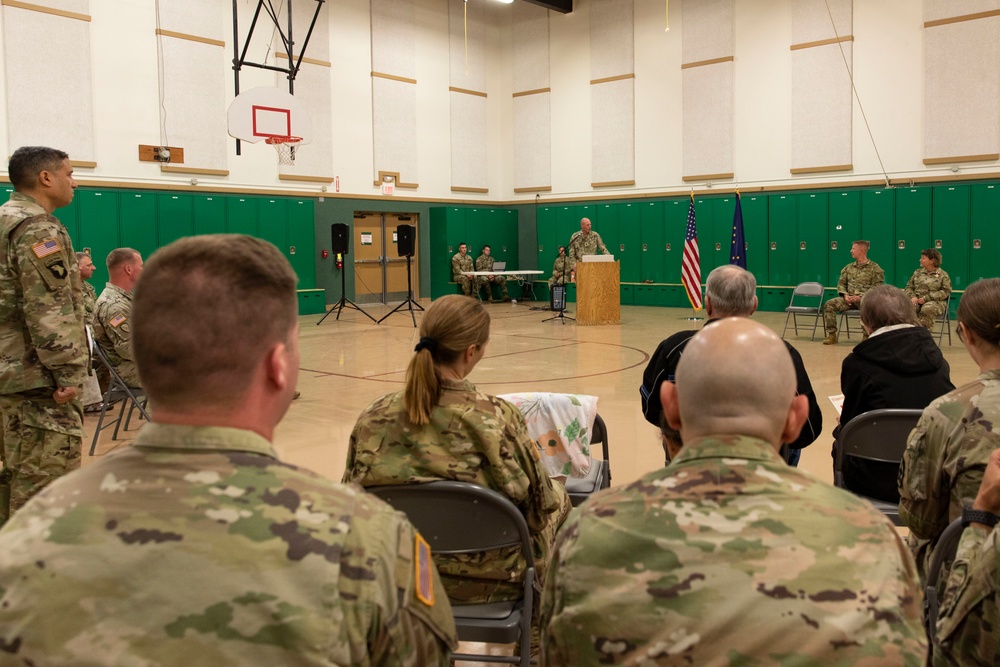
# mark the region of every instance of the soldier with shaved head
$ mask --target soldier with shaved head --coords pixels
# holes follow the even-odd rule
[[[690,342],[677,367],[676,384],[664,382],[660,390],[665,419],[682,434],[682,444],[669,466],[646,475],[633,484],[603,492],[583,504],[560,531],[542,601],[543,655],[544,665],[714,665],[861,664],[924,665],[928,646],[921,623],[920,596],[914,562],[891,523],[868,503],[785,464],[778,455],[778,444],[795,438],[807,415],[807,398],[796,395],[796,377],[786,347],[774,332],[745,318],[726,318],[700,331]]]
[[[447,665],[455,634],[453,617],[426,544],[405,517],[374,497],[280,461],[270,441],[293,396],[299,367],[296,274],[278,249],[266,241],[236,234],[184,238],[154,253],[138,285],[131,314],[132,347],[156,421],[144,426],[133,446],[120,449],[51,485],[13,517],[0,537],[0,663],[30,665],[390,665],[394,667]]]

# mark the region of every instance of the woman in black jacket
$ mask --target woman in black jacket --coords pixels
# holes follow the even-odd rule
[[[884,408],[923,409],[934,399],[954,389],[950,376],[950,368],[928,330],[919,325],[913,306],[903,291],[893,285],[880,285],[865,293],[860,305],[861,323],[869,337],[856,346],[842,363],[841,384],[844,402],[839,424],[834,431],[834,438],[838,436],[841,427],[855,417],[869,411]],[[847,488],[859,494],[893,503],[900,501],[897,486],[898,464],[877,462],[848,456],[844,461],[844,480]]]

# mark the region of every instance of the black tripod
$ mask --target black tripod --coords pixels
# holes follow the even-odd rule
[[[411,255],[406,254],[407,268],[407,299],[402,302],[376,322],[379,324],[387,318],[405,306],[407,306],[412,318],[414,327],[416,328],[416,324],[414,310],[414,306],[421,311],[425,311],[412,297],[413,293],[412,289],[411,274]]]
[[[561,287],[562,289],[562,297],[559,303],[559,311],[557,315],[543,320],[541,322],[545,322],[558,319],[565,325],[566,320],[576,321],[575,318],[565,316],[566,294],[566,289],[565,270],[560,278],[560,282],[552,287],[555,289]]]
[[[339,317],[342,311],[346,307],[350,307],[356,309],[374,322],[376,322],[375,318],[364,311],[356,304],[346,297],[346,291],[345,287],[346,273],[346,269],[341,269],[342,296],[338,302],[317,322],[317,325],[321,324],[328,316],[336,310],[338,314],[336,318],[339,322]]]

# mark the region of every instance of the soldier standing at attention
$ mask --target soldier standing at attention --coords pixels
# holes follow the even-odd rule
[[[107,260],[109,275],[109,281],[96,302],[94,329],[94,336],[96,341],[106,353],[111,364],[122,379],[130,387],[141,387],[140,381],[130,344],[131,336],[131,312],[133,299],[132,292],[143,270],[143,260],[138,252],[130,248],[118,248],[109,253]]]
[[[936,318],[946,311],[952,287],[949,275],[941,268],[942,256],[940,252],[934,249],[926,249],[921,252],[920,261],[920,268],[916,270],[909,280],[904,291],[916,308],[918,321],[926,328],[930,330]]]
[[[96,302],[97,297],[95,289],[88,281],[93,275],[96,268],[90,256],[84,252],[77,252],[76,254],[83,291],[83,300],[85,315],[85,323],[88,325],[93,325]]]
[[[862,296],[870,289],[884,282],[884,272],[878,264],[866,257],[871,243],[862,239],[854,242],[851,247],[851,254],[855,261],[847,265],[842,269],[838,283],[838,296],[827,301],[824,306],[824,319],[827,336],[823,343],[825,345],[837,344],[838,340],[837,314],[845,311],[859,309]],[[862,336],[867,339],[867,332]]]
[[[581,231],[572,234],[569,244],[569,255],[573,263],[573,267],[586,255],[595,254],[599,251],[603,254],[610,254],[599,234],[591,230],[592,224],[588,218],[582,218],[580,222]]]
[[[477,278],[477,285],[476,290],[478,295],[483,286],[487,287],[488,299],[488,303],[493,301],[490,283],[496,282],[501,286],[503,301],[508,303],[510,300],[507,287],[507,278],[504,276],[481,276]],[[476,271],[491,271],[494,261],[491,255],[491,247],[484,244],[481,256],[475,260]]]
[[[76,259],[67,230],[51,213],[72,202],[76,185],[67,153],[47,147],[22,147],[15,150],[9,161],[9,177],[15,189],[8,202],[0,206],[0,420],[0,458],[5,466],[0,474],[0,526],[35,493],[58,477],[80,466],[82,439],[82,406],[78,397],[87,371],[88,354],[85,336],[83,294]]]
[[[467,253],[467,245],[464,243],[459,243],[459,252],[452,257],[452,263],[453,281],[460,285],[465,296],[471,296],[471,288],[472,282],[469,276],[463,275],[463,272],[470,272],[474,271],[473,260]]]
[[[293,397],[299,365],[296,275],[279,250],[268,242],[239,234],[187,237],[155,252],[137,289],[133,312],[133,347],[157,421],[144,425],[133,446],[114,451],[48,488],[12,518],[0,535],[0,641],[6,661],[40,665],[388,665],[398,667],[448,664],[449,648],[455,646],[453,617],[427,547],[404,516],[374,497],[280,461],[270,443]]]
[[[795,373],[787,349],[775,332],[746,318],[728,318],[707,326],[692,338],[678,364],[676,383],[663,382],[660,392],[666,421],[682,434],[683,446],[670,443],[672,462],[633,483],[601,492],[579,507],[559,533],[542,600],[542,664],[551,666],[610,665],[853,665],[862,663],[923,666],[927,652],[916,567],[891,522],[866,501],[785,464],[778,455],[779,444],[795,440],[808,412],[806,396],[795,396]]]

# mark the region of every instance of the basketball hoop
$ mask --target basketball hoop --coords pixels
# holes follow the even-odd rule
[[[302,141],[302,137],[296,136],[269,136],[265,139],[265,143],[274,147],[278,155],[279,165],[294,165],[295,153],[298,146]]]

